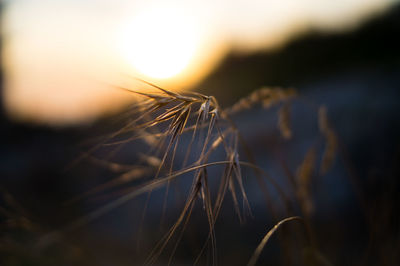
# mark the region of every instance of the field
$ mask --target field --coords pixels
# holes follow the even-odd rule
[[[144,92],[131,87],[114,87],[136,96],[136,100],[123,111],[90,124],[67,128],[57,128],[13,122],[2,111],[0,123],[1,137],[0,265],[295,265],[398,265],[400,258],[399,184],[400,112],[399,98],[400,70],[399,43],[393,38],[400,30],[399,7],[351,32],[326,35],[315,33],[296,39],[281,49],[248,55],[229,54],[221,65],[193,90],[178,93],[143,80],[138,81],[149,89]]]

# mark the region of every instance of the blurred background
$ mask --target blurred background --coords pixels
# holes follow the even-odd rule
[[[100,135],[118,130],[123,124],[120,119],[136,96],[115,87],[120,86],[145,91],[149,88],[133,78],[138,77],[170,90],[199,92],[215,96],[224,108],[262,87],[295,87],[302,99],[293,106],[293,137],[289,142],[281,138],[276,127],[276,110],[252,109],[234,117],[260,165],[279,179],[283,174],[282,160],[293,171],[301,163],[307,151],[317,137],[317,106],[327,105],[329,119],[339,138],[341,147],[331,171],[325,176],[314,180],[312,191],[314,206],[312,224],[319,247],[319,260],[313,262],[297,259],[307,257],[305,249],[294,251],[274,239],[266,248],[260,259],[260,265],[397,265],[400,261],[399,177],[400,135],[400,51],[400,6],[397,0],[341,0],[198,1],[15,0],[1,2],[1,36],[0,151],[1,227],[0,250],[2,265],[139,265],[169,227],[159,226],[162,213],[162,193],[151,200],[144,223],[140,224],[146,196],[118,208],[67,236],[44,237],[98,206],[104,205],[113,195],[89,198],[87,202],[66,206],[66,201],[113,177],[113,173],[88,160],[67,168],[88,147],[82,144]],[[278,221],[268,211],[256,183],[249,181],[246,187],[255,216],[241,226],[229,201],[216,226],[218,243],[219,265],[245,265],[266,231]],[[207,225],[199,205],[186,235],[178,249],[173,264],[189,265],[193,263],[207,236]],[[300,226],[288,226],[281,237],[294,247],[301,246]],[[119,161],[132,163],[144,147],[134,144],[128,146],[118,157]],[[181,208],[171,206],[166,221],[173,222]],[[168,263],[168,254],[160,259],[160,266]]]

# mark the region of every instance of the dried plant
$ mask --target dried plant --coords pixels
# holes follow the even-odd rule
[[[282,136],[286,139],[291,139],[292,135],[290,119],[290,105],[287,103],[286,103],[279,109],[278,120],[278,125]]]
[[[300,204],[304,214],[311,215],[313,208],[310,189],[311,189],[312,179],[316,161],[316,152],[315,147],[311,147],[307,152],[305,156],[303,161],[297,170],[297,195],[299,199]]]
[[[59,232],[68,232],[84,225],[138,196],[147,193],[148,200],[152,192],[163,187],[165,191],[163,210],[164,214],[167,207],[167,196],[172,182],[183,176],[191,176],[191,186],[185,197],[182,209],[177,219],[149,254],[144,264],[149,265],[155,264],[167,245],[176,240],[170,255],[169,264],[171,263],[180,240],[188,224],[196,202],[201,201],[208,223],[208,236],[194,263],[197,264],[207,246],[211,249],[212,265],[218,264],[215,225],[227,194],[231,195],[234,209],[241,224],[252,213],[245,186],[245,179],[249,176],[243,176],[242,168],[246,167],[253,171],[266,197],[266,204],[272,215],[279,222],[267,235],[249,263],[253,266],[262,249],[272,234],[284,222],[299,218],[294,215],[295,203],[291,198],[269,174],[255,163],[254,157],[251,153],[232,118],[237,113],[261,104],[263,108],[270,108],[275,105],[280,105],[278,116],[278,126],[284,139],[292,138],[290,118],[290,101],[297,95],[294,89],[264,88],[257,90],[231,107],[222,109],[214,97],[193,92],[179,93],[166,90],[148,82],[141,81],[153,88],[154,92],[135,91],[128,88],[119,88],[138,95],[138,100],[130,107],[128,123],[116,132],[106,136],[96,145],[82,155],[91,161],[120,173],[117,177],[78,196],[69,202],[72,203],[110,190],[117,191],[118,196],[103,206],[71,223]],[[311,180],[316,162],[316,151],[314,147],[308,151],[294,178],[288,169],[288,178],[294,187],[302,214],[309,217],[312,211]],[[326,140],[327,146],[321,168],[324,172],[332,163],[336,145],[333,130],[327,125],[326,110],[322,109],[319,122],[321,131]],[[147,152],[136,152],[136,164],[126,165],[112,161],[113,155],[122,147],[133,142],[139,142]],[[274,188],[285,208],[285,217],[291,216],[282,220],[282,215],[277,214],[274,202],[269,195],[267,187]],[[102,159],[96,156],[96,151],[104,147],[113,148],[107,157]],[[218,183],[218,190],[213,190],[210,186],[210,181]],[[208,174],[222,169],[220,176]]]
[[[322,175],[326,174],[333,164],[338,144],[337,138],[336,134],[330,125],[328,119],[327,114],[327,110],[325,106],[320,107],[318,112],[319,118],[318,123],[319,121],[319,128],[321,133],[324,137],[326,142],[325,146],[325,150],[323,154],[321,166],[320,171]]]

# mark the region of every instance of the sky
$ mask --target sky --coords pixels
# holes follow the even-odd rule
[[[5,75],[4,104],[11,118],[24,121],[58,125],[82,123],[95,119],[104,113],[115,112],[132,100],[133,96],[114,87],[121,86],[142,90],[147,89],[130,77],[139,77],[172,90],[184,90],[193,86],[213,70],[230,50],[246,53],[273,48],[283,44],[295,36],[311,30],[330,31],[342,31],[354,29],[365,19],[383,12],[397,1],[393,0],[265,0],[261,1],[229,0],[178,1],[174,0],[155,1],[101,0],[5,0],[2,19],[3,49],[3,67]]]

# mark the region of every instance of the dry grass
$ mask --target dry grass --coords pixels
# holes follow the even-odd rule
[[[291,217],[289,217],[282,220],[277,223],[274,227],[269,230],[260,243],[257,247],[250,260],[247,265],[250,266],[254,266],[256,263],[261,253],[268,241],[275,232],[281,225],[290,221],[297,220],[301,220],[301,217],[295,216]]]
[[[320,107],[318,112],[319,118],[319,126],[321,134],[324,136],[326,144],[325,145],[325,150],[323,154],[321,166],[320,171],[322,175],[326,174],[329,169],[331,168],[337,153],[336,151],[338,146],[338,143],[336,134],[330,125],[328,120],[326,107]]]
[[[152,93],[134,91],[128,88],[119,88],[138,95],[138,100],[130,107],[128,123],[118,131],[104,137],[99,143],[86,151],[77,161],[85,158],[97,164],[119,173],[117,177],[71,199],[70,204],[95,196],[113,189],[119,191],[118,196],[103,206],[69,224],[61,230],[48,234],[39,241],[39,245],[50,245],[51,236],[63,234],[74,231],[138,196],[146,194],[148,200],[153,191],[165,187],[163,217],[167,208],[167,194],[172,183],[183,177],[191,176],[191,185],[189,191],[185,196],[182,209],[177,219],[153,249],[144,261],[144,265],[154,265],[168,245],[172,245],[168,263],[171,264],[180,241],[189,223],[196,202],[201,201],[208,224],[208,236],[194,263],[198,263],[208,246],[211,250],[212,266],[218,263],[215,225],[227,194],[231,195],[234,209],[240,222],[244,224],[246,217],[253,216],[245,187],[245,179],[250,177],[242,174],[242,167],[251,168],[266,199],[266,204],[272,216],[278,222],[265,237],[251,259],[248,265],[254,265],[262,250],[270,237],[282,223],[298,218],[295,214],[296,205],[300,207],[300,216],[310,217],[313,206],[310,186],[316,165],[317,150],[312,146],[298,168],[297,175],[293,175],[291,170],[287,169],[287,177],[295,192],[295,202],[290,191],[285,191],[265,170],[257,165],[253,156],[232,118],[237,113],[260,104],[264,108],[269,108],[275,105],[279,106],[278,117],[278,127],[284,139],[289,140],[293,134],[291,126],[290,103],[297,95],[294,89],[262,88],[254,92],[229,108],[223,109],[214,97],[193,92],[183,93],[172,92],[143,81],[153,89]],[[320,168],[322,173],[326,173],[332,165],[335,156],[337,143],[335,133],[329,125],[325,108],[319,110],[319,124],[321,133],[325,140],[325,150]],[[122,164],[112,161],[114,154],[125,145],[135,141],[140,142],[146,152],[137,152],[138,161],[134,164]],[[278,202],[272,200],[267,187],[273,188],[278,194],[280,203],[285,207],[285,219],[276,211]],[[99,158],[95,155],[97,150],[108,146],[112,150],[106,158]],[[209,171],[215,171],[214,167],[222,171],[219,176],[209,177]],[[213,184],[218,183],[218,189],[210,188],[210,177]],[[305,218],[306,230],[310,234],[309,220]],[[284,240],[278,236],[284,247]],[[146,215],[147,202],[143,216]]]
[[[116,178],[76,198],[75,200],[90,196],[115,186],[122,186],[134,180],[146,180],[124,192],[124,195],[69,225],[67,231],[83,225],[138,196],[147,192],[149,198],[152,191],[166,186],[164,205],[164,213],[167,206],[167,196],[171,182],[188,173],[192,173],[192,183],[179,217],[151,252],[143,264],[153,266],[174,235],[178,235],[170,255],[169,264],[171,262],[180,240],[189,222],[196,200],[201,199],[209,227],[208,237],[194,264],[196,264],[207,246],[211,246],[212,264],[216,265],[218,260],[215,230],[215,224],[227,193],[231,194],[234,209],[241,223],[245,221],[246,216],[251,216],[251,208],[247,196],[241,168],[246,167],[253,169],[261,188],[267,194],[267,186],[272,185],[277,192],[289,215],[293,213],[293,204],[286,193],[265,171],[256,165],[253,157],[231,117],[237,113],[261,104],[263,108],[269,108],[275,105],[281,105],[278,114],[278,126],[284,139],[290,139],[292,135],[290,119],[290,101],[297,95],[294,89],[268,88],[261,88],[227,109],[221,108],[214,97],[192,92],[180,93],[172,92],[143,81],[155,90],[153,93],[134,91],[127,88],[120,88],[141,96],[140,100],[134,103],[131,113],[133,119],[122,129],[106,137],[101,144],[94,147],[88,154],[105,145],[118,147],[139,139],[148,146],[148,153],[140,155],[140,160],[133,168],[126,171]],[[298,169],[296,179],[293,184],[297,195],[298,202],[304,215],[310,216],[313,208],[310,187],[316,160],[316,150],[312,146]],[[332,164],[336,144],[333,131],[328,124],[325,109],[321,107],[319,120],[320,130],[326,141],[326,149],[323,156],[321,172],[325,173]],[[209,184],[209,168],[223,166],[215,196]],[[262,242],[263,247],[273,232],[283,223],[296,218],[287,218],[278,223]],[[280,221],[270,198],[266,194],[267,204],[272,215]],[[210,160],[216,153],[219,157],[222,149],[226,159],[220,161]],[[239,149],[244,149],[248,161],[239,160]],[[120,165],[107,161],[101,161],[110,167],[124,168]],[[184,158],[176,159],[178,150],[185,151]],[[180,143],[185,133],[190,141],[186,143]],[[254,264],[257,256],[258,248],[249,264]],[[90,155],[91,160],[100,160]],[[154,176],[149,181],[145,176]]]

